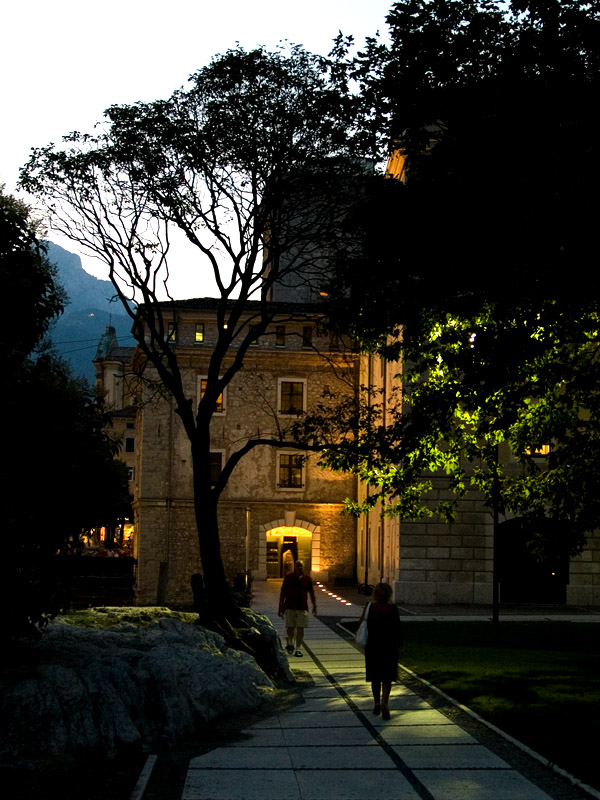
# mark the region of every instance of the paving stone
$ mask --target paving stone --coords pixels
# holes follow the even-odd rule
[[[552,800],[547,794],[516,772],[512,770],[449,770],[442,769],[429,771],[415,770],[416,775],[433,795],[436,800]]]
[[[380,717],[373,717],[372,723],[378,727],[390,727],[420,725],[434,725],[438,726],[443,725],[453,726],[455,724],[439,711],[430,708],[413,710],[394,710],[393,701],[390,704],[391,720],[384,720]]]
[[[270,729],[262,728],[254,728],[248,729],[242,732],[239,739],[229,744],[228,746],[235,747],[256,747],[254,748],[266,747],[283,746],[285,742],[282,728],[274,728]]]
[[[288,769],[292,767],[291,757],[286,746],[276,746],[257,752],[256,748],[248,747],[242,747],[232,748],[228,746],[219,748],[190,760],[189,769],[253,769],[257,768],[266,769]]]
[[[343,711],[349,710],[348,704],[336,691],[335,696],[327,697],[307,698],[304,703],[297,705],[290,709],[287,713],[294,714],[301,714],[314,711],[318,712]]]
[[[425,745],[467,743],[475,744],[476,740],[459,726],[450,724],[443,725],[423,725],[386,727],[379,731],[379,735],[389,744],[421,744]]]
[[[357,726],[333,729],[321,728],[313,730],[307,728],[303,729],[283,730],[284,741],[290,746],[303,745],[317,746],[322,745],[327,746],[333,743],[338,746],[343,745],[376,745],[376,741],[370,732],[357,720]]]
[[[407,766],[412,769],[437,769],[441,768],[456,769],[476,768],[485,769],[511,769],[507,763],[482,745],[477,744],[431,745],[416,744],[412,745],[396,745],[392,748],[402,759]]]
[[[307,800],[301,795],[293,770],[264,770],[260,769],[248,770],[225,769],[213,770],[191,769],[187,775],[181,800]]]
[[[398,711],[407,710],[427,710],[431,708],[428,703],[417,695],[404,695],[397,697],[391,697],[390,706],[391,715]],[[362,712],[370,716],[373,706],[373,699],[369,692],[369,696],[354,696],[352,699]]]
[[[329,778],[329,770],[334,769],[360,770],[367,769],[397,769],[396,765],[389,756],[381,747],[348,745],[340,746],[304,746],[288,747],[292,765],[296,769],[323,769],[325,777]]]
[[[374,796],[382,797],[386,800],[419,800],[419,795],[399,772],[366,769],[358,771],[338,770],[330,770],[326,772],[321,770],[299,770],[296,775],[301,794],[302,800],[363,800]]]
[[[298,714],[291,712],[287,715],[287,719],[282,723],[282,727],[289,729],[290,727],[301,728],[307,728],[313,730],[321,728],[337,728],[349,726],[352,727],[362,724],[356,715],[346,705],[346,709],[340,710],[307,711],[303,714]]]

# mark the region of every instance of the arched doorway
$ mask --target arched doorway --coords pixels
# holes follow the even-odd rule
[[[305,573],[309,574],[312,568],[312,545],[313,533],[305,528],[297,526],[284,526],[269,529],[266,533],[267,547],[267,578],[279,578],[284,576],[284,564],[287,552],[291,552],[292,561],[299,559],[304,562]]]
[[[259,525],[259,537],[258,570],[255,577],[262,580],[269,578],[276,579],[283,577],[283,559],[286,551],[290,552],[293,559],[301,559],[304,563],[306,574],[322,571],[321,554],[321,533],[319,525],[297,517],[294,510],[286,510],[280,518],[269,521]]]

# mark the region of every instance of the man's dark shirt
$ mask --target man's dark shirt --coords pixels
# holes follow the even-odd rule
[[[308,611],[308,595],[310,594],[313,603],[315,602],[313,585],[310,577],[304,574],[298,577],[295,573],[290,573],[284,579],[282,584],[281,593],[282,601],[284,610],[293,610]]]

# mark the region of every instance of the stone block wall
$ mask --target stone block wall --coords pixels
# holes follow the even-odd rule
[[[293,515],[295,524],[305,523],[312,534],[313,553],[318,555],[319,572],[331,580],[335,577],[349,577],[353,575],[355,555],[355,520],[341,514],[342,504],[285,504],[262,502],[248,503],[222,502],[219,511],[219,521],[222,558],[227,578],[231,580],[246,569],[246,538],[247,512],[250,532],[249,551],[249,567],[252,577],[257,580],[266,578],[266,531],[275,525],[286,525],[286,516]],[[136,557],[138,561],[136,596],[137,603],[143,605],[163,604],[175,606],[190,605],[193,600],[190,583],[191,574],[202,571],[192,502],[173,501],[169,508],[163,500],[136,504],[136,519],[139,525]]]
[[[395,598],[397,603],[433,605],[490,603],[492,599],[493,544],[492,519],[488,509],[483,508],[479,499],[473,494],[460,502],[455,522],[447,523],[434,518],[418,522],[400,522],[399,573],[395,586]],[[437,488],[436,494],[444,490]]]
[[[580,555],[571,559],[569,581],[567,588],[567,601],[568,605],[591,606],[600,606],[600,531],[595,531],[588,535],[586,548]]]

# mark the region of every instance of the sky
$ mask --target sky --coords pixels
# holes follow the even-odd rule
[[[190,73],[209,63],[212,56],[235,46],[237,42],[248,49],[261,44],[273,49],[282,39],[301,45],[312,52],[326,54],[338,32],[354,36],[358,46],[379,30],[385,39],[387,28],[384,20],[393,0],[235,0],[168,0],[105,0],[101,3],[87,3],[80,0],[13,0],[3,10],[0,31],[0,106],[3,120],[0,129],[0,183],[4,183],[8,192],[15,193],[19,169],[28,159],[31,148],[57,142],[70,131],[90,132],[108,106],[167,97],[177,88],[185,84]],[[82,254],[84,268],[99,277],[106,277],[100,264]],[[79,252],[74,244],[50,233],[48,238],[73,252]],[[181,285],[177,297],[202,293],[200,287]]]

